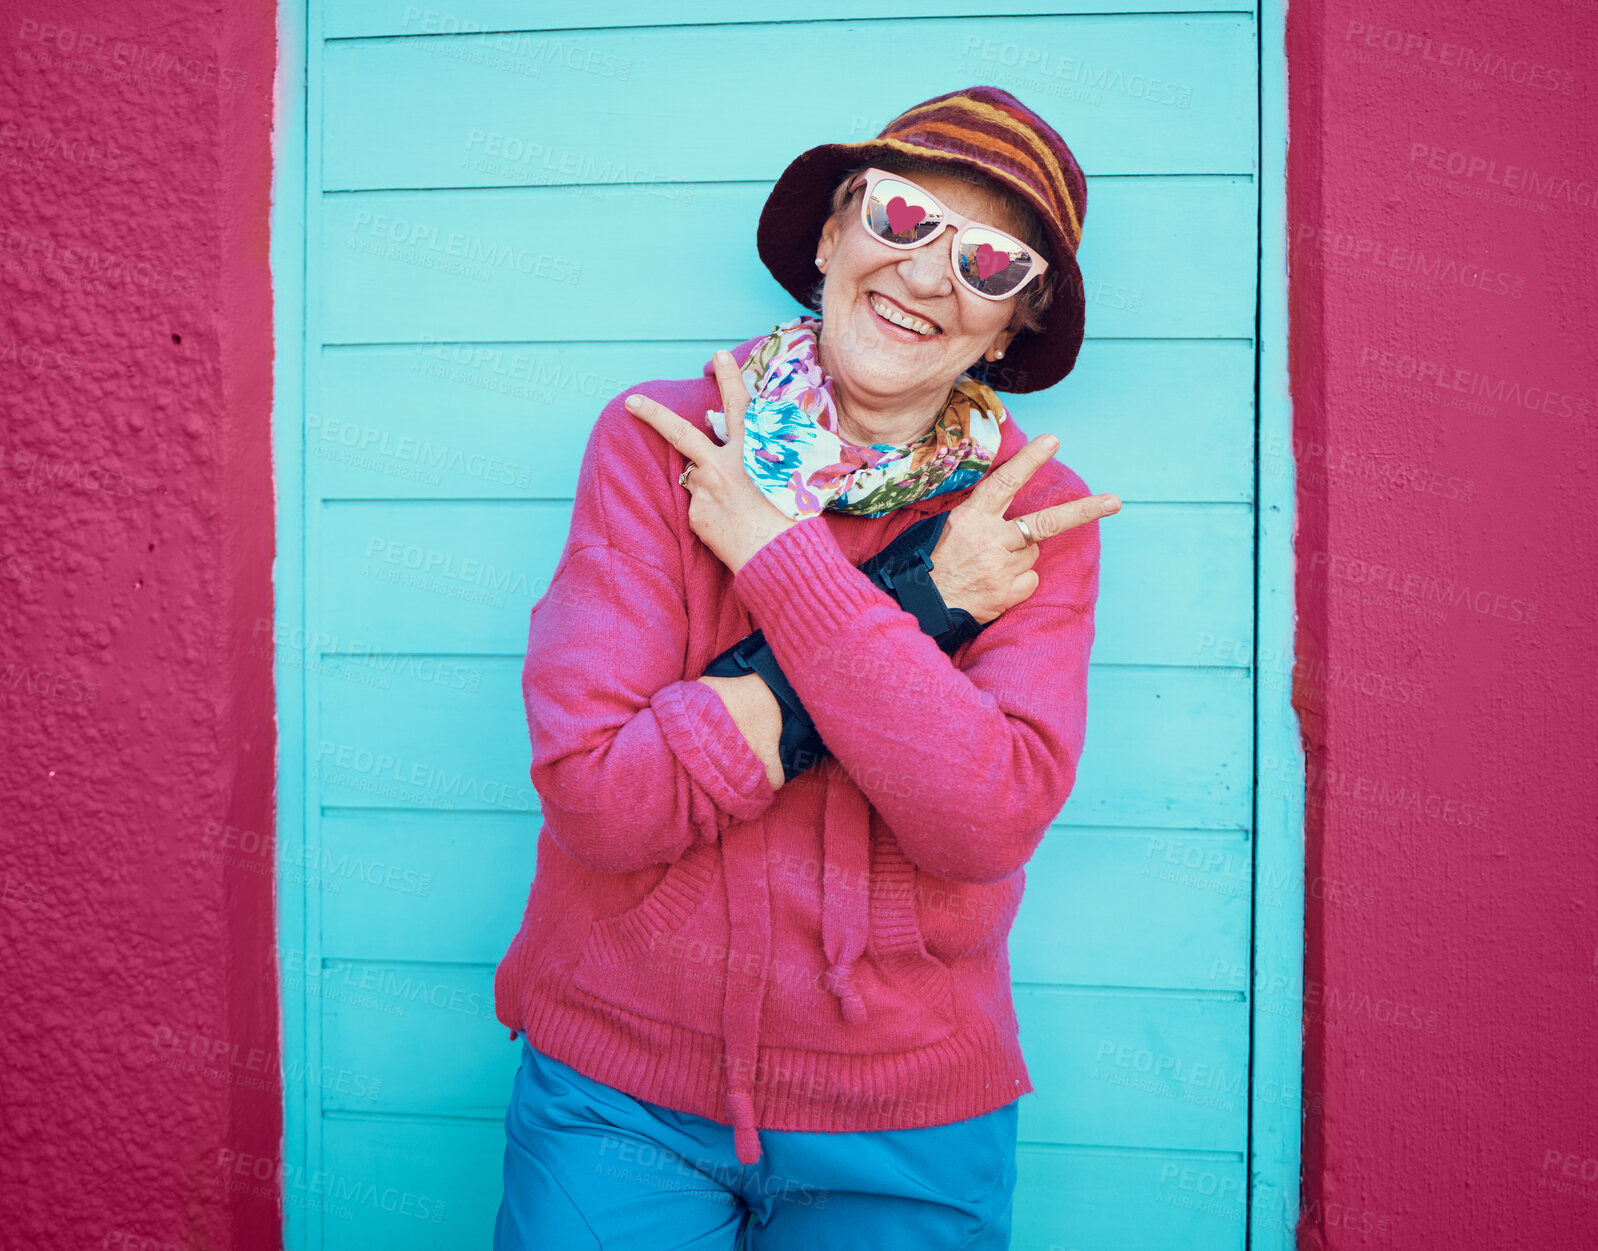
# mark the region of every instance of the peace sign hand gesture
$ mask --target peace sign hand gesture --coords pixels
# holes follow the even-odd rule
[[[730,351],[716,351],[713,363],[726,417],[727,443],[718,446],[694,425],[657,402],[638,394],[627,397],[625,409],[649,424],[691,462],[685,487],[690,491],[689,522],[695,534],[735,575],[754,554],[777,534],[799,523],[781,512],[750,478],[744,463],[744,414],[751,400],[741,373]]]
[[[982,625],[1034,594],[1040,581],[1032,566],[1038,558],[1040,544],[1050,537],[1120,510],[1120,500],[1114,495],[1088,496],[1020,516],[1037,541],[1028,544],[1014,520],[1003,516],[1019,489],[1054,453],[1059,444],[1052,434],[1035,438],[1003,464],[986,474],[959,505],[949,511],[948,519],[932,554],[932,580],[948,606],[962,608]]]

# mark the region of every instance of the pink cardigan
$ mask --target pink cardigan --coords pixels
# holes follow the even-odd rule
[[[496,1016],[543,1052],[634,1097],[733,1125],[739,1160],[759,1159],[758,1129],[841,1132],[935,1126],[982,1115],[1031,1091],[1011,999],[1007,939],[1024,887],[1024,867],[1071,791],[1082,746],[1100,552],[1097,522],[1044,540],[1036,565],[1039,589],[950,657],[856,567],[919,518],[959,504],[970,488],[911,503],[877,519],[827,512],[776,535],[734,576],[690,530],[681,454],[621,404],[641,391],[711,433],[703,414],[722,402],[708,361],[700,378],[639,384],[606,404],[593,430],[581,466],[570,531],[550,587],[532,610],[522,685],[532,745],[531,779],[543,802],[536,870],[520,929],[495,972]],[[717,694],[696,679],[711,658],[759,626],[833,755],[776,791]],[[1006,512],[1012,516],[1089,493],[1081,479],[1056,459],[1035,473]],[[1028,438],[1006,417],[996,464],[1010,458]],[[759,339],[733,350],[742,363]]]

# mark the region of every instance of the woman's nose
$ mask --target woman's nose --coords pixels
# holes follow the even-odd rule
[[[908,252],[899,263],[902,278],[913,293],[926,297],[946,294],[954,287],[950,260],[949,227],[945,226],[934,239]]]

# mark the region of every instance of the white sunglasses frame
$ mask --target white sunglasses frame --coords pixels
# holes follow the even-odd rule
[[[871,166],[859,174],[851,184],[851,194],[865,183],[860,206],[861,225],[876,242],[897,251],[907,251],[926,246],[941,237],[944,227],[953,226],[949,247],[951,267],[955,280],[965,290],[982,299],[997,302],[1017,297],[1027,284],[1047,271],[1049,264],[1033,247],[1020,239],[987,223],[966,217],[951,210],[929,191],[904,174]],[[990,295],[972,286],[961,271],[958,252],[959,238],[968,227],[979,227],[1013,243],[1031,259],[1031,269],[1014,289],[1002,295]],[[908,185],[927,198],[942,215],[938,229],[919,240],[903,244],[887,241],[872,227],[869,216],[869,206],[875,186],[885,177]]]

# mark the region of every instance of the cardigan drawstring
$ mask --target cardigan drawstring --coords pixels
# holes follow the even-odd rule
[[[869,930],[868,889],[870,860],[869,815],[864,797],[853,785],[838,780],[834,767],[828,762],[823,824],[822,915],[823,944],[829,963],[823,982],[839,999],[844,1020],[852,1026],[865,1023],[865,1005],[854,985],[854,966],[865,950]]]
[[[756,1126],[752,1088],[756,1074],[760,1014],[770,965],[770,893],[764,829],[759,821],[722,834],[723,880],[729,931],[728,950],[755,956],[752,978],[727,967],[723,1001],[723,1031],[728,1078],[727,1115],[733,1127],[736,1158],[744,1165],[758,1163],[762,1150]],[[870,823],[866,798],[828,762],[826,772],[822,835],[823,861],[821,876],[823,942],[829,965],[821,981],[839,999],[844,1020],[853,1026],[866,1022],[865,1004],[854,985],[855,965],[866,949],[869,931]]]
[[[770,962],[770,909],[764,828],[759,822],[722,831],[723,880],[729,935],[722,1018],[728,1089],[726,1100],[728,1118],[733,1126],[736,1158],[743,1164],[757,1163],[761,1154],[751,1091],[758,1054],[759,1019]],[[755,968],[752,976],[733,963],[732,952],[740,947],[754,960],[741,965]]]

